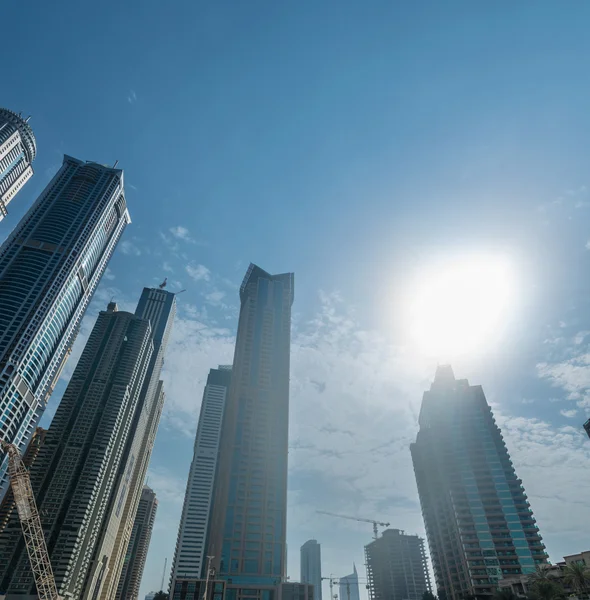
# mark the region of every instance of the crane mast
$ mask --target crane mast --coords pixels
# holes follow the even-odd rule
[[[0,440],[0,447],[8,454],[9,464],[8,468],[10,481],[31,567],[35,580],[39,600],[62,600],[58,593],[41,524],[40,518],[35,501],[28,471],[23,462],[19,451],[15,445]]]

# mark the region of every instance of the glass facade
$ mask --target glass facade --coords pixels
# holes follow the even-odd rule
[[[456,600],[466,596],[491,597],[502,577],[534,572],[536,565],[547,561],[545,550],[521,481],[516,475],[502,436],[480,386],[470,386],[466,380],[455,380],[450,366],[440,366],[429,392],[424,394],[419,420],[420,430],[411,451],[439,597]]]
[[[231,366],[221,366],[217,369],[210,369],[203,396],[194,447],[194,451],[188,478],[171,575],[171,589],[175,589],[177,578],[186,579],[198,579],[206,574],[206,558],[205,554],[216,476],[221,431],[226,400],[231,381]]]
[[[7,206],[33,174],[32,163],[36,155],[36,141],[29,123],[29,118],[25,119],[19,114],[4,108],[0,108],[0,221],[8,214]]]
[[[315,540],[309,540],[300,547],[300,579],[301,583],[313,584],[314,594],[316,600],[322,600],[322,586],[321,563],[321,545]]]
[[[291,309],[293,298],[293,274],[272,275],[251,264],[240,290],[241,306],[230,390],[226,406],[220,446],[218,478],[207,554],[214,556],[218,577],[228,580],[228,594],[239,598],[252,596],[264,600],[265,586],[277,586],[285,577],[289,380]]]
[[[0,248],[0,437],[19,446],[23,451],[30,439],[68,356],[77,333],[80,322],[124,229],[129,222],[124,193],[122,171],[65,156],[60,170]],[[0,468],[0,497],[4,494],[7,485],[4,462]]]

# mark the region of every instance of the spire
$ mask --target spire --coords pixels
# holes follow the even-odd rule
[[[353,561],[353,574],[357,575],[357,571],[355,563]]]

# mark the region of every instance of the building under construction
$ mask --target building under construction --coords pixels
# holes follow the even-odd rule
[[[424,540],[416,535],[406,535],[403,531],[396,529],[386,529],[382,536],[365,546],[366,565],[370,600],[421,600],[424,592],[431,591],[431,587],[424,545]]]

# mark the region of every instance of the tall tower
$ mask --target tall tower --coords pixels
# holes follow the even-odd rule
[[[314,600],[322,600],[321,555],[321,545],[314,539],[305,542],[300,549],[300,582],[314,585]]]
[[[176,311],[175,295],[162,289],[144,288],[135,313],[137,317],[149,322],[151,326],[153,350],[137,407],[122,449],[122,459],[118,468],[116,488],[100,533],[100,539],[93,556],[90,573],[85,588],[85,598],[95,598],[103,600],[112,600],[116,592],[144,483],[165,399],[163,383],[160,379],[165,353],[171,332]]]
[[[77,600],[84,598],[84,589],[102,525],[106,516],[109,500],[115,491],[127,433],[133,421],[153,349],[152,335],[149,321],[127,312],[119,312],[112,302],[106,311],[100,313],[36,459],[30,470],[31,478],[59,594]],[[0,589],[7,592],[7,599],[13,600],[34,592],[34,583],[17,515],[13,513],[0,538]]]
[[[221,438],[217,484],[207,554],[213,557],[218,578],[227,580],[227,600],[240,600],[244,597],[273,600],[274,587],[285,577],[289,386],[291,309],[294,296],[294,278],[292,273],[272,275],[251,264],[240,289],[241,304],[230,390],[226,406]]]
[[[192,462],[190,468],[172,568],[170,590],[173,595],[179,582],[182,590],[181,580],[205,578],[204,568],[206,560],[205,553],[217,468],[220,437],[226,400],[231,380],[231,366],[221,366],[217,369],[210,369],[202,400]]]
[[[467,380],[456,380],[450,366],[439,366],[431,390],[424,393],[419,419],[420,430],[411,450],[416,478],[439,597],[445,600],[459,600],[467,596],[490,600],[497,587],[498,580],[505,576],[533,573],[536,565],[547,562],[546,553],[521,481],[516,474],[501,433],[496,423],[481,386],[470,386]]]
[[[139,590],[147,556],[158,504],[155,493],[149,486],[144,486],[142,492],[135,519],[130,540],[125,557],[123,569],[119,581],[115,600],[136,600],[139,596]]]
[[[126,225],[130,222],[125,201],[122,171],[64,156],[63,166],[0,248],[0,438],[15,444],[23,451],[32,435],[69,354],[81,320]],[[6,457],[0,467],[0,498],[6,490]]]
[[[339,579],[339,600],[359,600],[360,598],[358,575],[355,563],[353,566],[353,573]]]
[[[365,551],[370,600],[422,600],[423,594],[431,591],[430,579],[424,546],[424,540],[416,535],[408,535],[397,529],[386,529],[381,536],[366,546]]]
[[[7,206],[17,193],[33,174],[32,163],[36,155],[36,141],[32,130],[28,122],[29,118],[23,119],[21,115],[0,107],[0,222],[7,214]]]

